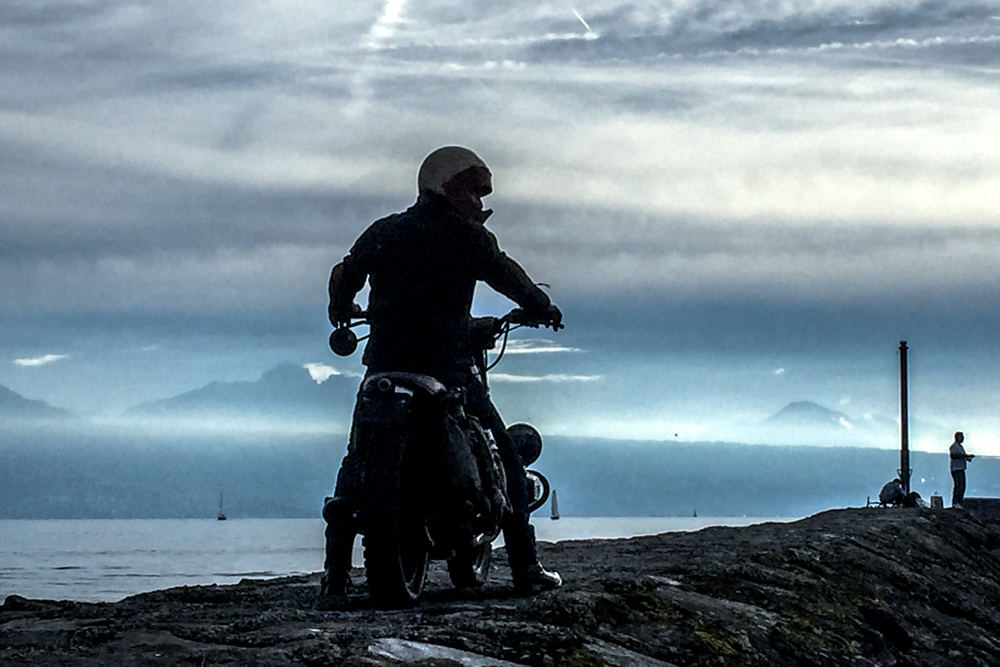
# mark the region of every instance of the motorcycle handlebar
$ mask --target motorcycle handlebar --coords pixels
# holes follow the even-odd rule
[[[554,332],[565,327],[559,322],[555,322],[530,316],[526,311],[520,308],[515,308],[500,320],[515,325],[528,326],[534,328],[542,326],[552,328]]]
[[[552,328],[554,332],[566,327],[561,323],[547,320],[531,316],[522,308],[514,308],[505,315],[499,318],[488,318],[493,319],[497,322],[498,328],[507,323],[512,325],[525,326],[536,328],[542,326]],[[368,317],[368,311],[360,309],[359,307],[351,313],[351,322],[345,326],[351,328],[361,325],[370,324]],[[472,318],[475,319],[488,319],[486,318]]]
[[[564,327],[560,322],[533,317],[521,308],[515,308],[501,318],[488,317],[484,318],[473,318],[470,332],[484,349],[491,349],[499,337],[506,334],[511,328],[522,326],[537,328],[541,326],[551,327],[554,332]],[[356,349],[359,341],[365,340],[367,336],[358,338],[351,329],[357,326],[371,323],[368,317],[368,312],[356,306],[350,316],[350,321],[337,326],[330,335],[329,344],[332,351],[340,356],[350,356]],[[477,321],[481,323],[479,327],[475,326]],[[480,334],[475,333],[478,328]]]

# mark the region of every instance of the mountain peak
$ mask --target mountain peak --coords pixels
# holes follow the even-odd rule
[[[215,382],[194,390],[169,398],[142,403],[127,410],[125,414],[132,417],[151,417],[221,419],[265,418],[271,420],[297,422],[324,422],[332,420],[350,420],[358,382],[356,378],[337,375],[320,384],[315,381],[307,368],[301,364],[283,363],[266,371],[255,381]]]
[[[263,384],[288,383],[299,384],[306,380],[312,381],[312,377],[304,366],[285,362],[263,373],[258,381]]]
[[[811,401],[796,401],[788,404],[779,411],[764,421],[770,424],[783,424],[800,426],[805,425],[820,425],[850,427],[850,418],[844,413],[827,408]]]
[[[5,418],[22,419],[36,419],[53,418],[60,419],[71,417],[72,413],[65,409],[54,407],[43,401],[26,398],[4,386],[0,385],[0,416]]]

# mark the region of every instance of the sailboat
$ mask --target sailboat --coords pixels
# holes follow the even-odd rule
[[[558,520],[560,517],[557,498],[555,489],[553,489],[551,495],[551,511],[550,518],[553,520]]]
[[[220,492],[219,508],[219,512],[216,520],[223,521],[228,520],[223,510],[223,494],[224,493]]]

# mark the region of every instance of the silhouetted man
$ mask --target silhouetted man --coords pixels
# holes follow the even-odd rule
[[[964,500],[964,496],[966,489],[966,474],[967,462],[973,460],[974,456],[967,454],[964,448],[964,433],[958,430],[954,435],[954,441],[949,449],[951,474],[953,482],[952,507],[956,507],[961,508]]]
[[[437,149],[426,157],[418,173],[418,200],[408,210],[375,221],[357,240],[347,256],[331,271],[329,317],[335,327],[350,322],[356,294],[369,282],[368,315],[370,335],[362,360],[369,372],[404,371],[430,375],[450,386],[465,388],[466,410],[493,432],[505,470],[512,510],[503,521],[504,538],[515,587],[522,595],[561,585],[560,575],[545,571],[538,562],[533,528],[529,522],[529,499],[525,473],[512,442],[485,386],[472,371],[474,360],[469,338],[470,311],[476,284],[481,280],[519,304],[531,317],[558,327],[562,315],[519,265],[501,251],[494,236],[483,226],[493,211],[482,209],[482,198],[492,193],[492,175],[486,164],[468,148],[453,146]],[[351,442],[338,474],[334,497],[325,507],[327,546],[323,593],[333,595],[344,594],[356,530],[351,520],[358,493],[357,455]]]

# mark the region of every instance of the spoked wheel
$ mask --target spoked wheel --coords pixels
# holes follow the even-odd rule
[[[448,571],[453,585],[459,588],[471,588],[483,586],[488,579],[491,567],[492,541],[485,535],[479,535],[473,544],[458,549],[453,557],[448,560]]]
[[[430,543],[420,502],[414,502],[415,475],[407,474],[406,453],[407,439],[403,437],[392,439],[382,435],[379,442],[372,442],[367,471],[369,486],[367,532],[364,539],[364,556],[370,597],[374,606],[381,609],[407,608],[414,605],[422,593],[428,568]]]

